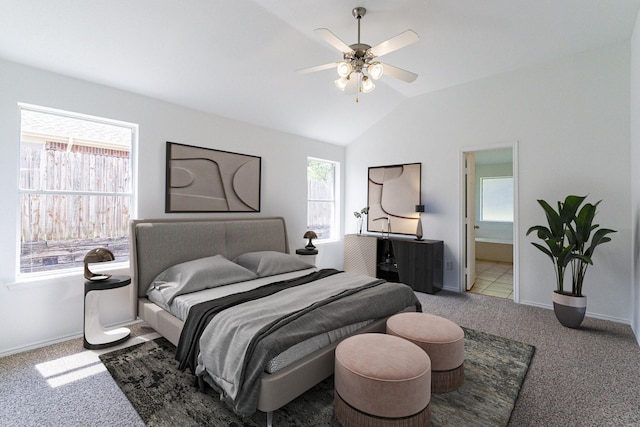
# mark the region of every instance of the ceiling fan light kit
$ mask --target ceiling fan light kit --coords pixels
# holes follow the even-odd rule
[[[315,72],[335,67],[337,73],[339,77],[334,83],[338,89],[348,94],[356,93],[356,102],[358,102],[358,93],[369,93],[375,89],[375,85],[372,80],[378,80],[384,75],[402,80],[409,83],[413,82],[418,75],[412,72],[377,61],[376,58],[402,48],[418,41],[418,36],[413,30],[408,30],[396,36],[373,47],[360,41],[360,21],[366,13],[365,7],[357,7],[352,10],[353,16],[357,19],[358,25],[357,43],[348,45],[326,28],[321,28],[314,30],[317,34],[343,54],[343,60],[299,70],[302,73]]]
[[[364,76],[363,78],[362,76],[362,92],[364,93],[368,93],[374,90],[375,89],[375,85],[368,76]]]
[[[344,91],[349,82],[349,79],[346,77],[342,77],[338,79],[334,81],[334,82],[336,86],[339,90]]]
[[[341,62],[337,65],[336,69],[339,76],[345,78],[349,76],[353,70],[353,68],[351,64],[347,62]]]
[[[384,73],[384,69],[383,65],[379,62],[373,62],[375,63],[371,63],[367,68],[367,71],[371,77],[375,80],[377,80],[382,77],[383,73]]]

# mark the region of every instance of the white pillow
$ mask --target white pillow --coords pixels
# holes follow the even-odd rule
[[[147,294],[153,292],[156,297],[160,296],[167,306],[171,304],[174,298],[180,295],[206,289],[254,279],[257,277],[254,273],[227,259],[221,255],[202,258],[175,265],[165,270],[156,277],[147,290]]]
[[[259,251],[242,254],[233,261],[254,273],[259,277],[264,277],[296,271],[315,267],[313,265],[303,261],[297,256],[280,252],[272,251]]]

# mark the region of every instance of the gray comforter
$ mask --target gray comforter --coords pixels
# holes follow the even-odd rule
[[[386,282],[350,273],[341,273],[318,280],[310,284],[287,289],[270,296],[238,305],[219,313],[204,331],[200,339],[200,350],[196,374],[217,390],[238,415],[249,415],[256,411],[259,390],[259,380],[269,360],[293,345],[319,334],[362,321],[386,317],[413,305],[419,310],[420,305],[412,289],[404,284]]]

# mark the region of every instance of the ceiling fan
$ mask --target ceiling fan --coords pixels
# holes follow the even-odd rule
[[[373,47],[360,41],[360,22],[367,10],[363,7],[357,7],[352,10],[353,15],[358,21],[358,32],[357,43],[348,45],[326,28],[317,28],[314,32],[343,54],[343,60],[297,70],[301,73],[308,73],[320,71],[332,68],[336,68],[339,78],[334,82],[338,89],[348,94],[356,93],[356,102],[358,102],[357,92],[369,93],[375,89],[375,85],[372,80],[377,80],[385,75],[399,79],[409,83],[413,82],[418,76],[417,74],[391,65],[379,62],[377,58],[414,43],[420,39],[413,30],[407,30],[396,36]]]

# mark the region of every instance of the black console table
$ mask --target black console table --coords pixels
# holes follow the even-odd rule
[[[390,281],[405,283],[417,291],[434,294],[443,288],[443,264],[444,242],[437,240],[417,240],[409,238],[395,237],[384,238],[376,236],[362,235],[346,235],[345,240],[345,271],[351,271],[384,279]]]

